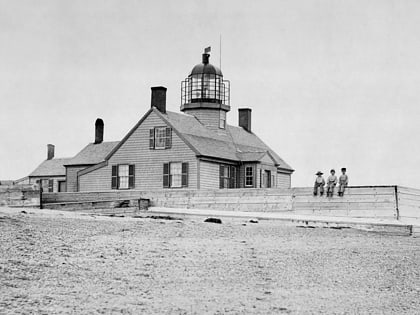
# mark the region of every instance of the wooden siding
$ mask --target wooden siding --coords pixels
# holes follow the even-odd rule
[[[200,161],[200,189],[218,189],[220,185],[220,181],[219,178],[220,174],[219,172],[220,164],[203,161]]]
[[[79,176],[79,191],[102,191],[111,189],[111,167],[103,167],[84,175]]]
[[[276,186],[279,188],[290,188],[291,186],[291,175],[289,174],[281,173],[277,173],[277,182]]]
[[[397,188],[399,216],[401,220],[407,220],[407,219],[416,221],[420,224],[420,189],[415,189],[403,187],[398,186]]]
[[[78,171],[85,169],[89,165],[78,165],[74,166],[66,166],[66,180],[67,192],[77,192],[78,190],[78,186],[77,182],[78,180]]]
[[[301,215],[344,217],[377,218],[397,219],[395,186],[384,187],[379,186],[375,187],[348,187],[343,198],[335,195],[331,198],[312,196],[312,187],[302,188],[280,189],[249,189],[183,190],[167,190],[161,189],[143,191],[133,190],[79,193],[49,193],[43,194],[43,203],[50,204],[48,208],[60,207],[60,203],[73,202],[105,201],[147,198],[151,200],[152,206],[184,208],[230,210],[235,211],[286,212]]]
[[[191,109],[184,112],[195,117],[205,126],[210,130],[215,131],[219,134],[228,136],[227,135],[226,129],[223,129],[219,128],[220,114],[220,110],[218,109]],[[227,120],[226,123],[227,125]]]
[[[121,164],[135,164],[135,189],[162,189],[163,185],[163,164],[170,162],[185,162],[189,163],[188,188],[197,189],[197,160],[194,152],[172,131],[172,146],[170,149],[154,150],[149,149],[149,130],[155,127],[164,127],[166,125],[156,113],[152,112],[150,114],[119,149],[108,161],[108,165],[104,167],[83,175],[79,177],[79,191],[98,191],[111,189],[111,169],[112,165]]]

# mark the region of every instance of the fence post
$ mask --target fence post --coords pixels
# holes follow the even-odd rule
[[[400,214],[399,216],[399,211],[398,196],[398,186],[394,186],[395,188],[395,198],[396,214],[396,219],[399,220]]]
[[[39,193],[40,199],[40,209],[43,209],[42,196],[43,190],[41,186],[40,189],[40,195]]]

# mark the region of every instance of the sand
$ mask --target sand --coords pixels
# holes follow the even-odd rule
[[[161,219],[100,217],[55,211],[30,209],[23,213],[18,209],[0,208],[0,314],[56,314],[60,313],[89,314],[324,314],[420,314],[420,238],[388,236],[346,229],[305,228],[283,225],[277,221],[262,221],[252,224],[245,219],[230,220],[222,217],[223,224],[203,223],[204,219],[165,220]]]

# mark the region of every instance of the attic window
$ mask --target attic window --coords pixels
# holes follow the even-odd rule
[[[149,142],[149,148],[152,149],[167,149],[171,148],[172,142],[172,129],[167,127],[156,127],[152,129],[150,129]]]

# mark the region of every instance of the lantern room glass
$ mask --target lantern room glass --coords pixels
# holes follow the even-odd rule
[[[186,80],[182,82],[182,104],[191,103],[206,102],[213,103],[217,103],[222,104],[229,105],[229,82],[223,79],[222,75],[205,73],[201,73],[199,74],[191,74]]]

